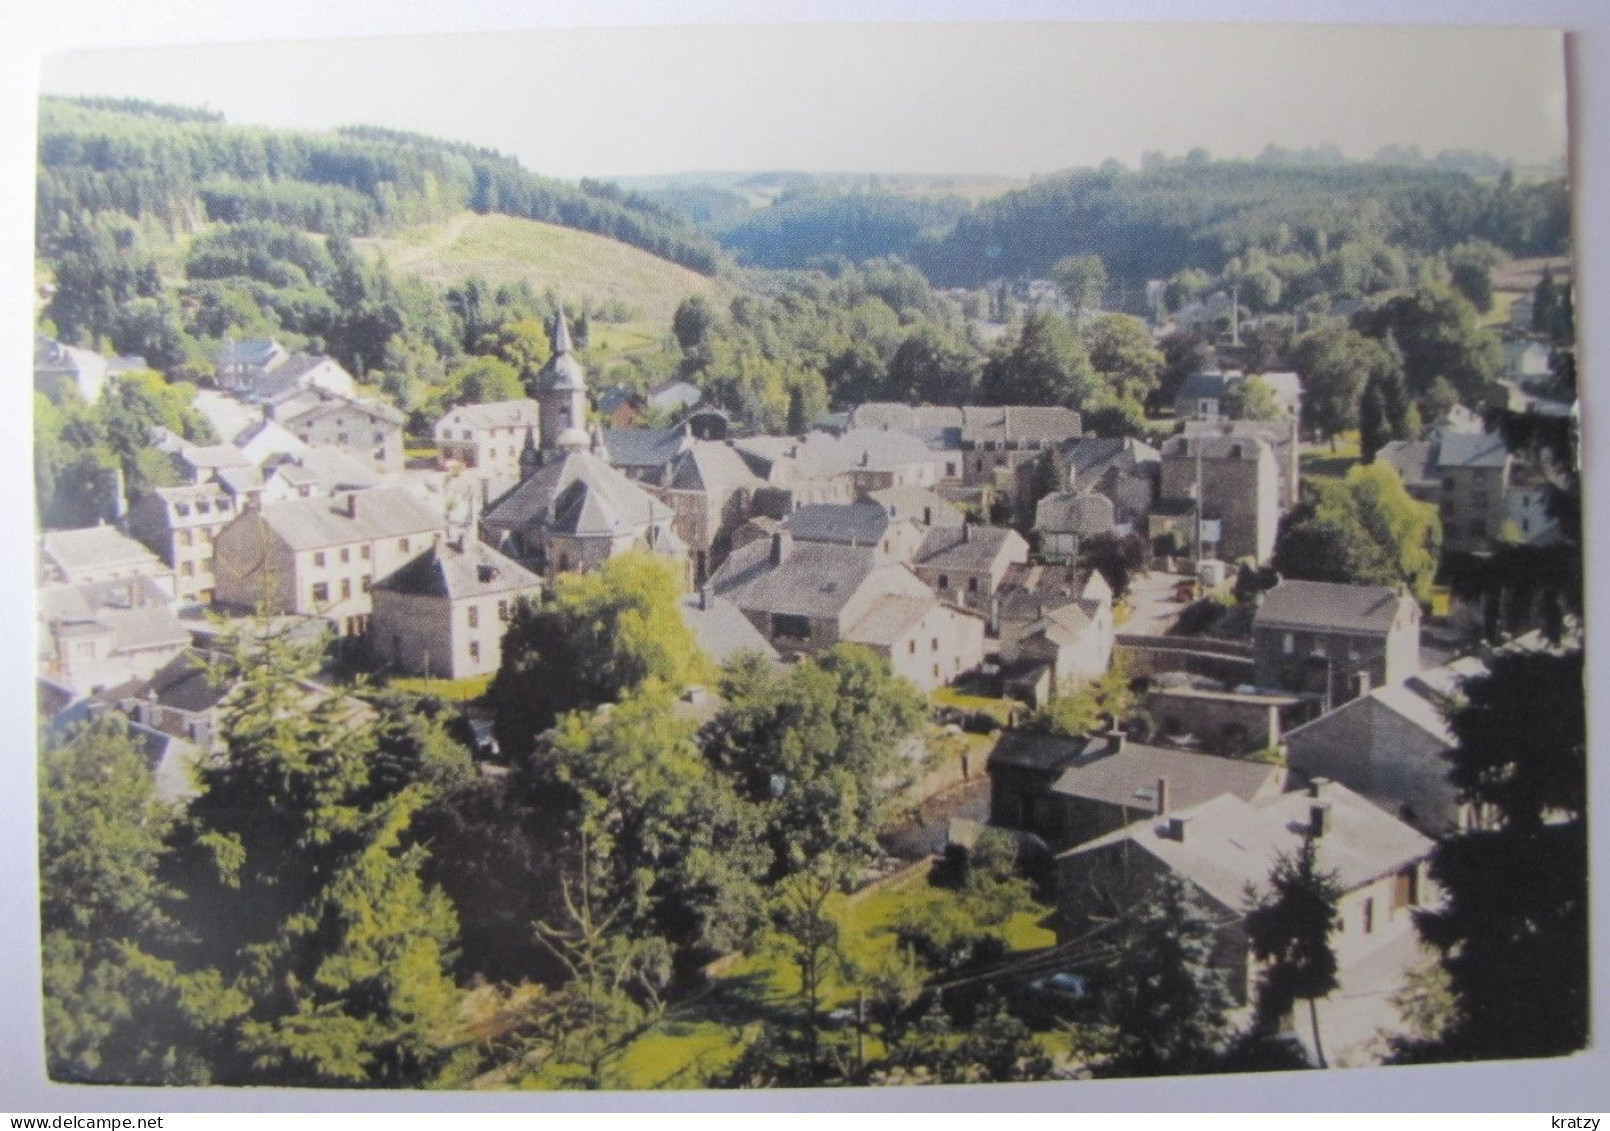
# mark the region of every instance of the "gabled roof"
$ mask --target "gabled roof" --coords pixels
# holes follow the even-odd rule
[[[856,504],[809,504],[796,509],[784,522],[784,526],[797,542],[822,542],[864,547],[877,545],[892,522],[883,508],[873,504]]]
[[[719,665],[741,652],[756,652],[772,660],[779,658],[776,650],[732,602],[707,592],[702,598],[698,593],[686,595],[681,599],[680,606],[684,620],[692,630],[701,649]]]
[[[882,647],[889,647],[901,640],[941,603],[934,598],[891,594],[878,597],[861,618],[844,631],[844,639],[850,642]]]
[[[1180,385],[1176,394],[1176,399],[1221,398],[1225,396],[1228,386],[1228,378],[1226,374],[1217,372],[1200,372],[1189,374]]]
[[[86,528],[45,532],[39,536],[38,549],[40,556],[68,573],[86,569],[141,565],[161,567],[160,561],[148,548],[109,525]]]
[[[287,424],[312,422],[329,416],[352,412],[372,420],[400,427],[406,420],[405,415],[394,407],[377,401],[362,400],[331,395],[323,395],[317,403],[289,414],[281,413],[277,418]]]
[[[1462,696],[1462,681],[1484,673],[1487,667],[1477,658],[1466,657],[1441,667],[1423,670],[1404,680],[1379,687],[1287,732],[1287,738],[1314,729],[1322,729],[1345,713],[1382,709],[1390,711],[1448,748],[1458,743],[1443,714],[1443,704]]]
[[[1059,795],[1137,809],[1154,809],[1157,804],[1156,787],[1159,780],[1166,781],[1171,809],[1189,808],[1228,793],[1248,802],[1278,793],[1286,786],[1287,771],[1279,766],[1149,745],[1125,740],[1120,750],[1113,751],[1105,743],[1088,748],[1063,771],[1051,788]]]
[[[249,339],[245,340],[227,342],[219,352],[218,359],[218,366],[234,364],[260,368],[270,363],[276,356],[284,353],[283,347],[274,339]]]
[[[1439,486],[1439,476],[1432,457],[1433,445],[1430,441],[1391,441],[1382,446],[1375,458],[1393,467],[1406,488],[1430,489]]]
[[[447,411],[434,423],[433,430],[438,430],[443,427],[479,429],[488,428],[521,427],[533,428],[537,426],[539,409],[535,401],[530,398],[487,403],[459,405]]]
[[[179,451],[179,457],[184,463],[197,470],[204,470],[231,467],[249,467],[254,465],[254,461],[233,444],[199,445],[185,444]]]
[[[1255,461],[1273,450],[1268,441],[1260,436],[1184,435],[1171,436],[1160,449],[1164,459],[1196,458],[1199,454],[1203,460],[1232,460]]]
[[[762,482],[733,448],[724,442],[693,440],[674,459],[666,487],[673,489],[714,493],[762,486]]]
[[[374,584],[374,588],[405,594],[436,597],[453,600],[528,591],[540,588],[542,579],[472,536],[457,540],[439,542],[428,551]]]
[[[976,444],[986,442],[1034,442],[1052,444],[1079,437],[1082,432],[1082,422],[1079,412],[1064,407],[1008,405],[989,407],[968,406],[962,410],[961,438],[965,443]]]
[[[771,561],[771,539],[760,539],[734,550],[711,580],[711,590],[747,611],[821,618],[836,617],[866,584],[880,584],[890,593],[928,593],[926,587],[905,566],[895,564],[877,565],[872,550],[825,542],[795,542],[778,566]],[[909,585],[901,586],[901,578],[909,579]]]
[[[399,488],[375,488],[326,499],[299,499],[266,505],[258,512],[262,521],[294,550],[313,549],[350,543],[436,531],[443,527],[443,520],[406,491]],[[356,513],[348,514],[349,500]]]
[[[1192,808],[1175,810],[1171,815],[1185,821],[1183,840],[1169,837],[1167,823],[1151,817],[1069,850],[1064,857],[1086,853],[1127,841],[1150,854],[1221,905],[1238,913],[1244,909],[1247,890],[1264,891],[1278,858],[1298,851],[1310,824],[1310,811],[1315,804],[1328,806],[1327,828],[1315,841],[1318,868],[1335,872],[1344,893],[1423,860],[1435,843],[1343,785],[1326,782],[1315,798],[1303,790],[1284,794],[1253,804],[1229,793]]]
[[[227,683],[213,681],[206,670],[207,654],[190,648],[172,659],[145,682],[130,685],[124,697],[155,702],[166,707],[192,714],[204,712],[216,706],[229,693]]]
[[[696,406],[702,399],[702,395],[697,386],[687,381],[674,379],[662,383],[649,390],[646,399],[649,406],[654,408],[673,411]]]
[[[331,491],[370,488],[380,483],[381,478],[372,466],[348,452],[339,448],[325,445],[310,445],[298,456],[270,457],[265,466],[268,474],[283,476],[289,483],[318,482]]]
[[[104,612],[127,610],[147,606],[167,608],[173,602],[173,597],[147,576],[130,576],[116,579],[65,585],[44,585],[37,590],[37,612],[40,619],[46,621],[61,619],[91,619]]]
[[[618,467],[643,468],[659,468],[668,464],[692,443],[686,429],[680,425],[661,428],[602,429],[602,448],[610,463]]]
[[[965,524],[959,527],[929,529],[913,557],[913,563],[925,567],[977,571],[989,570],[997,564],[1003,555],[1019,549],[1026,557],[1027,545],[1015,531],[1002,527]]]
[[[1135,464],[1156,463],[1161,457],[1157,449],[1138,440],[1126,437],[1109,437],[1083,436],[1058,446],[1077,480],[1094,479],[1111,467]]]
[[[893,521],[911,521],[934,527],[959,527],[964,521],[963,512],[951,502],[931,489],[912,485],[904,485],[885,488],[865,493],[864,501],[882,507]]]
[[[1501,468],[1509,460],[1509,453],[1502,437],[1496,434],[1475,434],[1460,432],[1449,432],[1440,436],[1437,446],[1437,464],[1439,468]]]
[[[1298,580],[1284,580],[1264,594],[1254,618],[1254,627],[1284,627],[1324,631],[1336,631],[1385,635],[1390,631],[1403,603],[1412,600],[1397,589],[1388,586],[1354,585]]]
[[[308,450],[308,445],[276,420],[262,419],[250,425],[233,438],[233,444],[253,463],[260,465],[272,455],[299,455]]]

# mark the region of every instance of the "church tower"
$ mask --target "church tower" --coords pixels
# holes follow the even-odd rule
[[[541,433],[541,449],[545,452],[582,450],[590,446],[587,429],[588,407],[584,369],[572,352],[572,341],[562,306],[555,316],[551,339],[553,354],[536,376],[533,395],[539,406],[539,421]]]

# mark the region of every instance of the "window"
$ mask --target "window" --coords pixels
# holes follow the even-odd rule
[[[371,550],[369,544],[364,544],[360,546],[359,552],[361,560],[369,560],[371,556]]]
[[[509,603],[507,599],[498,601],[498,614],[500,621],[507,622],[509,619]]]
[[[1288,632],[1283,634],[1282,645],[1283,654],[1290,655],[1295,653],[1295,639],[1294,634]]]
[[[939,590],[948,590],[949,586],[948,575],[939,575],[937,586]]]
[[[931,651],[936,652],[939,650],[939,642],[938,638],[932,638],[931,643]]]
[[[399,551],[403,553],[409,552],[410,548],[410,540],[407,538],[401,538],[398,543]]]
[[[348,433],[343,432],[338,433],[337,440],[338,444],[345,445],[348,443]]]
[[[343,578],[340,583],[341,587],[341,596],[343,600],[348,599],[352,596],[352,587],[350,578]]]
[[[361,591],[367,593],[371,591],[372,580],[370,576],[366,575],[361,578]]]
[[[317,605],[327,603],[329,599],[329,588],[327,583],[323,582],[312,584],[311,593],[312,602]]]
[[[342,564],[346,564],[350,562],[350,548],[344,546],[340,551],[340,560]]]
[[[977,577],[968,579],[968,592],[974,594],[978,593],[979,585]]]
[[[786,614],[772,614],[772,624],[774,637],[796,640],[807,640],[810,635],[810,623],[808,617]]]
[[[191,508],[189,504],[183,503],[179,503],[175,505],[175,513],[180,516],[188,516],[191,512]]]
[[[1374,909],[1374,900],[1368,898],[1364,901],[1362,921],[1364,934],[1369,934],[1373,932]]]
[[[210,513],[211,509],[210,503],[206,501],[198,501],[195,506],[197,514],[206,514]]]
[[[322,551],[316,551],[313,556],[313,563],[316,568],[323,568],[326,564],[326,554]]]
[[[186,561],[182,563],[180,571],[182,576],[189,577],[194,576],[194,563],[190,561]]]
[[[177,541],[179,545],[187,547],[193,545],[193,536],[192,532],[188,530],[178,532]]]
[[[472,439],[472,434],[470,430],[466,429],[462,431],[462,440],[468,441]]]
[[[908,654],[915,655],[917,648],[915,639],[908,642]]]
[[[232,501],[227,498],[222,498],[216,501],[217,510],[222,513],[228,513],[232,508]]]
[[[471,641],[469,644],[469,657],[471,661],[478,662],[481,654],[479,641]]]
[[[472,605],[467,609],[468,621],[469,628],[477,628],[479,625],[479,611],[478,606]]]
[[[383,444],[385,441],[385,434],[377,431],[374,435],[374,443],[379,444]]]
[[[213,541],[213,531],[209,528],[201,528],[199,531],[199,540],[202,545],[211,545]]]

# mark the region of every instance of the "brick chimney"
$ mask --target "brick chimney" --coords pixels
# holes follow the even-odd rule
[[[1312,837],[1317,839],[1325,835],[1329,828],[1330,822],[1330,805],[1326,803],[1316,803],[1309,806],[1309,823],[1308,834]]]
[[[344,512],[346,517],[354,519],[357,517],[358,509],[358,492],[354,491],[347,494],[344,501]]]
[[[1169,809],[1169,793],[1168,780],[1165,776],[1157,778],[1155,798],[1156,802],[1156,811],[1158,816],[1167,816]]]
[[[791,550],[792,546],[792,535],[785,531],[778,531],[771,536],[771,546],[770,559],[773,566],[780,566]]]
[[[1124,731],[1116,725],[1105,733],[1106,743],[1106,749],[1109,754],[1117,754],[1123,751],[1126,737]]]

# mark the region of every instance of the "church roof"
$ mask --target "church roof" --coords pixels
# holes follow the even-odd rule
[[[561,308],[556,315],[551,340],[553,354],[537,375],[535,385],[539,391],[585,391],[585,370],[573,354],[573,345],[564,314]]]

